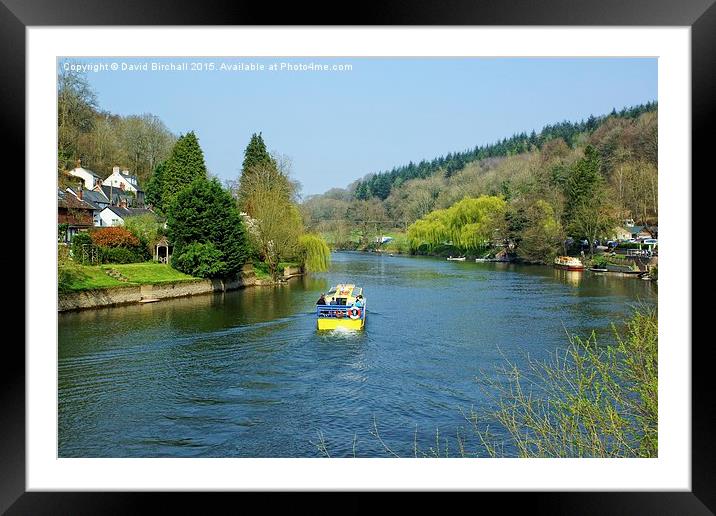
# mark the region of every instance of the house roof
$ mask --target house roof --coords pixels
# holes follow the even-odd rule
[[[114,199],[128,199],[134,197],[126,190],[121,190],[120,188],[107,185],[102,185],[101,188],[108,200],[112,195]]]
[[[91,204],[109,204],[109,198],[102,192],[94,190],[83,189],[82,195],[82,199],[87,202]],[[76,198],[78,188],[68,187],[68,191],[69,189]]]
[[[81,173],[84,172],[89,174],[98,179],[102,179],[102,177],[94,172],[88,169],[86,169],[82,167],[76,167],[69,172],[73,173],[71,172],[77,172]]]
[[[120,218],[125,219],[129,217],[142,215],[147,214],[154,214],[153,211],[146,208],[124,208],[116,206],[108,206],[104,209],[112,211],[115,214],[119,216]]]
[[[58,189],[58,208],[73,209],[94,210],[99,208],[96,206],[78,198],[66,191]]]

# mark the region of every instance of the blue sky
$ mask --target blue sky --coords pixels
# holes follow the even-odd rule
[[[303,195],[321,193],[332,187],[344,187],[363,175],[469,148],[564,120],[574,121],[623,107],[657,99],[657,59],[614,58],[411,58],[269,58],[222,58],[200,59],[110,58],[106,59],[73,59],[74,64],[107,64],[106,70],[88,71],[85,75],[97,94],[100,108],[122,115],[149,113],[159,116],[176,135],[194,130],[203,148],[208,170],[222,179],[238,178],[245,147],[252,133],[261,131],[269,149],[292,159],[292,176],[303,184]],[[198,63],[203,69],[213,62],[214,71],[121,71],[121,63],[139,64]],[[310,71],[268,70],[269,65],[281,63],[351,64],[351,71]],[[264,71],[220,71],[220,64],[264,64]],[[110,63],[117,63],[120,69],[111,71]]]

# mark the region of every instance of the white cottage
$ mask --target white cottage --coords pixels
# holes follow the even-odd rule
[[[123,226],[127,218],[147,214],[154,214],[154,212],[145,208],[130,208],[115,206],[107,206],[100,212],[101,224],[103,226]]]
[[[124,190],[130,191],[136,193],[140,190],[136,176],[129,174],[128,170],[121,171],[119,166],[115,166],[111,175],[104,179],[102,184],[105,186],[110,186]]]
[[[94,189],[98,185],[102,185],[102,180],[101,176],[90,170],[81,167],[81,163],[80,160],[77,160],[77,166],[73,169],[68,172],[71,176],[77,177],[83,180],[85,188],[89,190]]]

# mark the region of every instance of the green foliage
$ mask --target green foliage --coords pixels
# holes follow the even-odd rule
[[[565,216],[569,222],[576,218],[576,213],[581,207],[592,203],[597,192],[601,191],[603,184],[603,179],[600,169],[601,165],[599,156],[596,151],[592,146],[587,146],[584,153],[584,157],[577,162],[572,169],[567,179],[566,190],[566,197]]]
[[[298,242],[299,246],[299,253],[302,263],[308,272],[322,272],[327,271],[330,263],[330,250],[324,239],[317,235],[311,234],[305,234],[300,237]]]
[[[202,243],[195,242],[184,246],[180,254],[172,259],[173,266],[177,269],[193,276],[205,278],[223,276],[227,274],[228,267],[226,261],[224,261],[224,255],[212,242]]]
[[[647,307],[636,310],[626,326],[626,335],[621,335],[614,327],[614,341],[606,345],[598,345],[594,334],[585,340],[575,336],[570,337],[570,344],[566,351],[557,351],[551,360],[544,362],[530,360],[528,368],[519,369],[512,364],[502,369],[499,379],[489,384],[488,391],[495,398],[497,407],[490,417],[496,418],[507,432],[520,457],[656,457],[658,450],[658,329],[656,308]],[[475,417],[474,421],[481,436],[485,436]],[[494,452],[498,447],[487,446]]]
[[[163,161],[156,166],[153,173],[146,184],[145,201],[146,204],[156,210],[161,212],[163,208],[164,171],[167,163]]]
[[[81,232],[74,235],[71,244],[71,252],[73,259],[76,263],[89,263],[89,259],[88,248],[93,245],[92,239],[88,233],[84,232]]]
[[[253,168],[263,165],[272,167],[276,167],[276,162],[269,154],[261,133],[257,134],[253,133],[251,137],[250,141],[245,150],[244,154],[244,158],[242,166],[242,174],[250,173]]]
[[[94,128],[97,105],[96,94],[91,88],[85,76],[75,70],[66,70],[61,67],[58,74],[58,113],[58,170],[68,170],[74,168],[76,159],[82,157],[82,152],[80,140]]]
[[[178,193],[189,185],[196,179],[205,179],[207,175],[203,152],[193,131],[179,137],[161,172],[162,189],[161,194],[161,209],[166,210],[176,197]]]
[[[520,240],[517,248],[519,256],[531,261],[539,261],[549,263],[557,255],[564,240],[564,236],[561,225],[552,206],[541,198],[525,207],[525,223],[520,232]]]
[[[262,260],[269,265],[271,275],[275,280],[279,274],[278,266],[279,262],[297,257],[299,250],[298,238],[304,233],[302,214],[292,199],[296,188],[286,173],[274,164],[260,163],[241,175],[238,199],[238,204],[246,215],[245,220],[249,229],[250,241]]]
[[[572,123],[567,121],[546,126],[538,133],[533,132],[529,135],[523,132],[489,145],[479,146],[467,151],[453,153],[428,161],[424,160],[416,164],[411,162],[407,165],[394,168],[390,171],[370,175],[356,182],[354,188],[355,199],[365,200],[375,196],[384,201],[396,186],[408,180],[428,177],[442,171],[448,178],[469,164],[477,161],[526,153],[534,149],[542,149],[547,143],[559,138],[570,147],[574,147],[582,134],[594,132],[601,124],[613,119],[634,119],[644,114],[656,111],[658,103],[650,102],[598,117],[590,116],[587,121]],[[650,140],[641,145],[650,146]]]
[[[175,247],[172,262],[177,269],[188,274],[197,275],[192,268],[201,264],[202,277],[230,276],[237,274],[249,255],[249,246],[245,226],[232,197],[220,184],[217,179],[198,178],[187,187],[178,193],[168,210],[168,235]],[[197,261],[197,256],[212,260],[213,265]],[[213,244],[209,246],[188,248],[192,244]],[[190,252],[189,256],[182,258],[184,252]]]
[[[69,223],[62,223],[58,224],[58,241],[65,241],[67,237],[67,232],[69,227]]]
[[[143,262],[150,258],[147,250],[141,246],[137,246],[135,247],[99,247],[99,254],[101,263],[115,263],[122,264]]]
[[[506,202],[500,197],[488,196],[482,196],[478,198],[468,198],[456,203],[448,209],[434,211],[417,221],[408,228],[407,236],[412,250],[418,250],[422,245],[426,245],[431,250],[442,244],[450,244],[462,251],[475,251],[484,249],[500,238],[500,234],[504,231],[505,227]]]
[[[151,254],[154,250],[154,246],[161,236],[163,231],[162,225],[158,220],[156,216],[150,213],[131,217],[128,217],[123,227],[136,237],[144,247],[146,247]]]

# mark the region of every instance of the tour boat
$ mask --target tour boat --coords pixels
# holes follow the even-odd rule
[[[450,256],[446,259],[449,261],[465,261],[466,259],[466,257],[454,257]]]
[[[581,271],[585,268],[581,260],[575,257],[563,256],[558,256],[554,261],[554,266],[559,269],[574,271]]]
[[[366,317],[366,299],[362,296],[363,289],[352,284],[338,284],[326,293],[324,297],[326,304],[316,304],[317,330],[332,330],[340,328],[359,330],[364,328]]]

